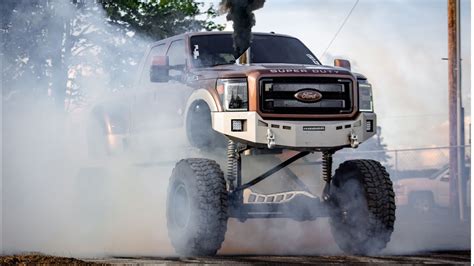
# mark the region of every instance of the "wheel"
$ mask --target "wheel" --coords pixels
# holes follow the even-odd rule
[[[221,148],[225,148],[227,144],[227,140],[225,136],[216,131],[212,127],[212,122],[211,113],[210,109],[206,103],[202,101],[197,102],[192,104],[188,112],[186,127],[188,139],[191,145],[200,149],[208,151],[209,150],[213,150],[217,147]]]
[[[168,189],[167,204],[167,218],[168,234],[172,244],[178,254],[188,256],[208,256],[215,255],[220,248],[224,239],[227,228],[228,212],[228,198],[224,176],[219,166],[215,161],[206,159],[183,159],[177,163],[172,173]]]
[[[100,159],[108,157],[110,153],[107,141],[107,135],[104,123],[101,123],[97,117],[91,117],[87,123],[87,136],[88,154],[90,158],[95,159]]]
[[[430,213],[433,209],[434,205],[434,201],[433,196],[431,192],[416,192],[409,196],[409,204],[413,210],[419,213],[426,214]]]
[[[125,153],[127,150],[127,142],[125,137],[123,137],[127,132],[128,123],[125,112],[125,108],[121,106],[107,108],[100,106],[93,109],[89,116],[87,123],[87,141],[89,158],[94,159],[104,159],[113,157]]]
[[[330,192],[330,197],[332,205],[330,216],[331,231],[335,240],[338,245],[344,252],[352,254],[374,254],[384,249],[389,241],[394,228],[395,216],[395,196],[392,183],[386,170],[379,162],[372,160],[352,160],[342,163],[336,171],[333,180]]]

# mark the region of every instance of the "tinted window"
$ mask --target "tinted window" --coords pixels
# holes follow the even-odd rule
[[[168,50],[167,55],[169,58],[169,64],[171,67],[174,66],[184,66],[186,62],[186,58],[185,51],[184,42],[183,40],[180,40],[172,42]],[[183,73],[182,72],[182,71],[170,69],[170,76],[175,76]]]
[[[254,35],[251,47],[251,63],[278,63],[301,64],[308,64],[315,65],[319,64],[316,58],[306,46],[297,39],[288,37],[274,36]]]
[[[319,61],[304,44],[295,38],[272,35],[262,35],[254,34],[251,46],[251,63],[277,63],[302,64],[319,65]],[[233,55],[233,43],[231,34],[215,34],[213,35],[203,35],[193,36],[191,40],[192,62],[194,67],[206,67],[225,64],[232,64],[236,60]]]
[[[149,77],[149,72],[154,55],[155,56],[164,56],[166,51],[166,45],[164,44],[160,44],[160,45],[153,47],[150,52],[146,60],[145,67],[141,76],[141,83],[148,83],[150,78]]]
[[[159,55],[163,56],[165,53],[165,48],[166,48],[165,44],[161,44],[157,46],[156,46],[151,49],[151,53],[149,53],[153,56],[161,56]]]
[[[207,67],[222,64],[227,64],[234,63],[235,59],[233,55],[233,43],[231,35],[225,34],[217,34],[213,35],[207,35],[195,36],[191,38],[191,49],[193,66],[198,67]]]

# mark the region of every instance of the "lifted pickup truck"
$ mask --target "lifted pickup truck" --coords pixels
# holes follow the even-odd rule
[[[97,109],[96,116],[105,132],[120,131],[126,136],[154,127],[182,127],[190,144],[202,150],[220,151],[215,148],[227,143],[227,171],[225,175],[217,161],[204,158],[189,158],[178,161],[170,178],[167,200],[167,221],[170,240],[178,253],[185,255],[214,255],[220,248],[225,236],[228,218],[233,217],[243,221],[252,218],[290,218],[301,221],[329,216],[332,232],[337,243],[342,250],[349,253],[375,253],[384,248],[389,241],[394,228],[395,214],[395,201],[392,183],[386,170],[379,162],[371,160],[352,160],[342,163],[333,176],[332,155],[342,148],[355,148],[376,133],[376,115],[373,111],[372,86],[363,75],[351,72],[349,61],[335,59],[335,66],[323,66],[313,53],[299,40],[291,36],[269,33],[254,33],[251,46],[240,58],[234,58],[232,32],[203,32],[185,34],[162,40],[151,45],[139,69],[140,74],[129,110],[110,114],[105,109]],[[303,190],[272,194],[244,193],[248,189],[299,159],[313,152],[322,152],[321,174],[311,173],[324,179],[325,186],[321,195],[315,195]],[[297,151],[292,157],[246,183],[242,182],[242,167],[253,167],[242,163],[242,157],[281,153],[285,150]],[[115,140],[106,145],[109,152],[115,144],[123,142]]]

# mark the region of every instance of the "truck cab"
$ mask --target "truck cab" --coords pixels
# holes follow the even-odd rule
[[[164,128],[184,126],[187,130],[187,136],[191,143],[201,148],[212,143],[216,137],[214,131],[236,140],[256,147],[304,149],[331,149],[335,147],[355,147],[375,134],[376,124],[376,116],[373,110],[371,86],[364,76],[350,71],[350,64],[338,64],[341,60],[336,61],[336,66],[323,66],[313,53],[299,40],[287,35],[267,33],[254,33],[252,43],[247,52],[237,59],[233,57],[232,32],[206,32],[184,34],[155,43],[148,50],[141,66],[139,78],[135,87],[136,93],[135,101],[132,105],[132,132],[156,128]]]

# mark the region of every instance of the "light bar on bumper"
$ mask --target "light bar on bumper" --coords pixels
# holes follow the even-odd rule
[[[217,91],[220,97],[223,109],[226,111],[248,111],[248,89],[247,80],[244,78],[239,78],[237,79],[219,79],[217,82]]]

